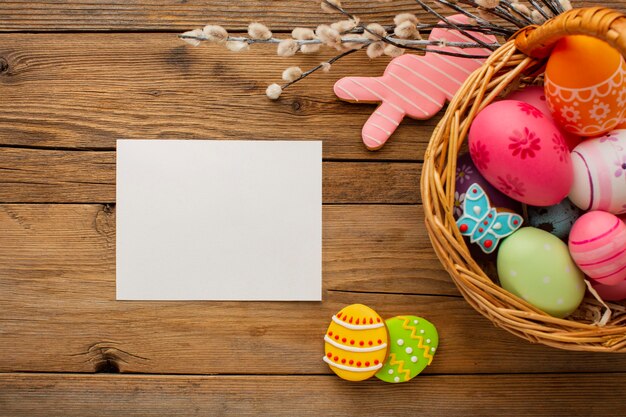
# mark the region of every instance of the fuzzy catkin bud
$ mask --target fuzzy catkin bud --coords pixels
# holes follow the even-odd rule
[[[415,24],[409,21],[405,21],[400,24],[394,28],[394,34],[398,37],[402,39],[410,39],[416,37],[418,34],[418,32]]]
[[[282,93],[282,87],[279,85],[274,83],[274,84],[269,85],[266,90],[266,94],[269,99],[274,100],[278,99]]]
[[[301,76],[303,72],[302,72],[301,68],[294,66],[288,68],[284,70],[282,74],[282,78],[284,81],[291,82],[297,79]]]
[[[341,36],[338,32],[327,25],[322,24],[318,26],[315,32],[318,38],[325,44],[331,47],[336,47],[341,45]]]
[[[366,52],[368,56],[370,59],[374,59],[380,57],[384,52],[385,47],[384,42],[375,42],[370,44],[367,48]]]
[[[329,72],[331,69],[331,64],[327,62],[323,62],[319,65],[321,65],[321,70],[324,72]]]
[[[496,8],[499,4],[500,0],[476,0],[477,5],[486,9],[492,9]]]
[[[397,57],[402,55],[405,51],[405,49],[397,47],[394,45],[388,44],[384,49],[384,54],[391,57]]]
[[[408,21],[416,25],[420,22],[419,21],[418,19],[414,14],[410,13],[403,13],[396,15],[394,18],[394,24],[397,26],[404,22]]]
[[[321,46],[322,45],[318,43],[316,44],[307,44],[303,45],[300,47],[300,51],[305,54],[310,54],[319,52]]]
[[[228,50],[235,52],[239,52],[244,51],[249,49],[249,45],[247,42],[237,41],[227,41],[225,45]]]
[[[380,37],[384,37],[388,34],[380,24],[374,23],[371,24],[370,24],[365,28],[368,29],[364,32],[364,36],[368,39],[376,41],[380,40]]]
[[[567,11],[572,9],[572,6],[570,0],[559,0],[559,3],[564,10]]]
[[[327,4],[328,3],[332,4],[338,7],[341,7],[341,2],[338,0],[327,0],[327,3],[325,1],[321,1],[321,8],[324,12],[331,13],[337,12],[337,10],[331,6]]]
[[[221,44],[225,43],[228,39],[228,33],[223,27],[216,25],[207,25],[202,29],[205,35],[209,41]]]
[[[305,28],[297,27],[292,30],[292,36],[294,39],[301,40],[310,40],[315,39],[315,34],[313,30],[308,28]]]
[[[200,29],[196,29],[194,30],[185,32],[180,36],[183,36],[182,40],[187,43],[194,46],[197,46],[202,42],[198,39],[193,39],[196,38],[203,38],[205,37],[203,31]],[[185,36],[194,37],[192,38],[185,38]]]
[[[345,33],[350,31],[356,27],[357,23],[355,20],[350,19],[348,20],[344,20],[332,23],[330,27],[340,33]]]
[[[299,47],[298,43],[292,39],[285,39],[280,42],[277,47],[277,52],[278,56],[284,57],[293,56],[298,51]]]
[[[253,39],[267,40],[272,38],[272,33],[266,26],[262,24],[257,22],[252,22],[248,27],[248,32],[249,36]]]

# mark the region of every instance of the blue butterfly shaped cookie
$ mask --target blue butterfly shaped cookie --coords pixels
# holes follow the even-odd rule
[[[470,238],[471,243],[476,243],[484,253],[489,254],[495,250],[500,240],[511,234],[521,227],[523,220],[521,216],[515,213],[505,212],[499,212],[490,205],[489,199],[485,192],[479,184],[472,184],[466,193],[465,199],[463,203],[463,214],[456,222],[461,234]]]

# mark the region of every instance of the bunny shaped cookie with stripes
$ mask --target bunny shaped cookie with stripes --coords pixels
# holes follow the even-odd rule
[[[450,101],[461,85],[472,72],[480,67],[491,51],[481,47],[462,49],[447,43],[471,41],[477,40],[486,44],[491,44],[496,41],[495,36],[472,32],[467,32],[474,40],[454,29],[434,28],[428,39],[442,42],[440,46],[429,46],[427,52],[422,56],[411,54],[405,54],[395,58],[389,63],[382,77],[346,77],[337,81],[334,86],[334,91],[338,98],[349,102],[368,103],[381,103],[364,125],[362,131],[362,138],[365,145],[369,150],[378,150],[383,146],[399,125],[405,116],[422,120],[430,118],[442,109],[446,101]],[[447,18],[448,22],[457,25],[469,24],[467,17],[459,14]],[[445,52],[475,56],[471,58],[459,56],[446,55]],[[482,55],[486,58],[475,58]]]

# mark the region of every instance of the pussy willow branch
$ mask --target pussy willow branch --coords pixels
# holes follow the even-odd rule
[[[387,39],[392,40],[401,47],[405,47],[414,45],[435,46],[442,46],[442,42],[433,40],[423,40],[403,39],[388,37]],[[231,41],[244,42],[250,44],[279,44],[283,39],[274,38],[266,39],[254,39],[246,37],[228,36],[227,41]],[[363,38],[343,37],[341,39],[342,43],[356,43],[366,45],[376,42],[370,39]],[[474,48],[479,46],[471,42],[451,42],[446,41],[445,46],[464,48]],[[200,41],[208,41],[207,35],[197,35],[199,36],[181,34],[178,38],[185,39],[192,39]],[[293,40],[300,45],[322,44],[323,42],[318,39],[313,39],[309,40]],[[461,55],[468,58],[471,55]],[[497,46],[497,44],[492,45]]]
[[[358,51],[357,49],[352,49],[339,54],[332,58],[302,73],[299,77],[292,81],[286,83],[281,86],[283,90],[295,83],[301,80],[315,72],[323,68],[326,64],[330,65],[344,57]]]
[[[367,25],[363,22],[359,20],[358,27],[373,35],[381,41],[400,48],[424,52],[430,52],[448,56],[468,58],[487,58],[489,55],[477,55],[458,53],[432,49],[428,49],[421,47],[416,47],[409,44],[401,43],[398,39],[387,36],[382,36],[367,28]],[[476,48],[481,46],[494,51],[501,44],[491,44],[490,46],[473,37],[457,25],[452,24],[445,19],[443,19],[447,26],[446,27],[451,29],[453,28],[458,30],[469,37],[477,43],[475,44],[469,44],[464,48]],[[348,18],[356,21],[357,17],[339,6],[326,0],[321,0],[326,4]]]
[[[451,26],[467,37],[474,41],[483,47],[493,51],[498,48],[493,46],[482,41],[474,36],[469,32],[463,30],[444,16],[439,13],[431,7],[421,0],[416,0],[416,2],[425,10]]]

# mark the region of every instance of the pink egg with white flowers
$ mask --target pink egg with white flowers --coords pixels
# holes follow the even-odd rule
[[[529,104],[535,107],[545,115],[549,119],[554,122],[556,126],[562,134],[569,149],[571,150],[580,143],[582,139],[580,137],[568,132],[563,129],[555,122],[548,106],[543,86],[528,86],[520,90],[514,92],[508,96],[508,99],[521,101]]]
[[[602,210],[617,214],[626,213],[626,128],[612,131],[600,137],[583,141],[571,153],[574,175],[573,182],[569,197],[574,204],[584,210]]]
[[[574,224],[570,232],[568,246],[573,260],[588,277],[600,284],[607,285],[617,285],[626,279],[626,224],[618,217],[610,213],[602,211],[591,211],[580,217]]]
[[[483,109],[475,118],[470,128],[468,139],[471,158],[483,177],[504,194],[518,201],[535,206],[548,206],[557,204],[567,196],[572,185],[573,175],[570,153],[563,136],[554,123],[535,107],[527,103],[515,100],[501,100],[493,103]]]

